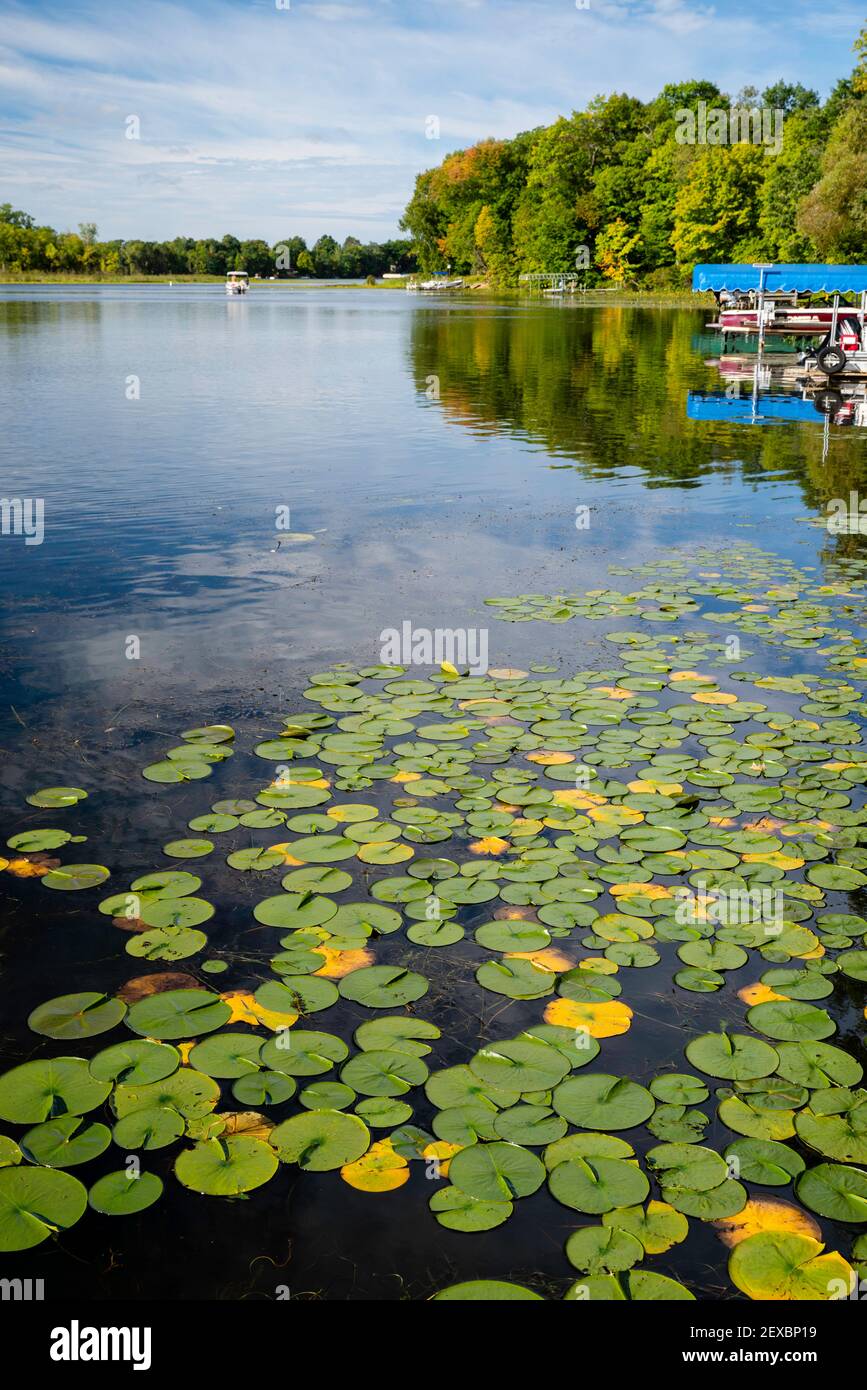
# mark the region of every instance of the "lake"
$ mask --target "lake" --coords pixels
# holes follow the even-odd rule
[[[865,416],[841,396],[805,399],[791,372],[755,391],[751,374],[719,356],[705,329],[709,311],[325,289],[254,288],[245,299],[228,299],[219,286],[42,287],[0,286],[0,415],[4,498],[39,500],[45,535],[30,545],[11,513],[0,536],[4,838],[57,826],[88,842],[57,849],[56,859],[109,866],[108,886],[56,897],[34,877],[0,876],[4,916],[1,995],[6,1068],[57,1055],[91,1057],[129,1032],[36,1034],[25,1021],[42,1002],[77,991],[114,992],[146,971],[181,971],[207,990],[253,991],[267,979],[275,939],[250,914],[287,871],[237,872],[226,854],[276,842],[272,828],[231,829],[202,862],[162,852],[217,800],[255,797],[271,774],[253,747],[278,735],[284,716],[318,708],[303,698],[311,674],[379,667],[387,630],[485,632],[489,667],[525,672],[526,699],[544,703],[533,682],[589,671],[647,716],[659,660],[624,665],[608,634],[637,624],[610,596],[582,608],[575,595],[662,585],[661,618],[645,629],[678,633],[687,652],[680,705],[702,689],[688,673],[706,671],[730,692],[718,652],[691,650],[742,629],[707,618],[716,603],[679,604],[680,597],[733,576],[726,602],[747,610],[742,676],[777,681],[762,697],[791,719],[824,689],[829,719],[864,721],[859,695],[839,694],[835,681],[858,681],[863,537],[826,526],[829,505],[865,490]],[[600,1218],[540,1190],[517,1201],[510,1220],[473,1234],[444,1228],[426,1207],[434,1185],[420,1157],[396,1190],[376,1194],[290,1164],[240,1201],[198,1196],[173,1177],[177,1143],[141,1154],[166,1187],[158,1203],[120,1221],[90,1210],[60,1238],[4,1258],[4,1271],[46,1278],[50,1297],[235,1299],[243,1297],[424,1298],[459,1279],[512,1279],[558,1299],[578,1276],[562,1252],[569,1233]],[[662,1071],[687,1072],[683,1044],[726,1023],[745,1028],[741,991],[771,966],[817,957],[807,949],[722,968],[722,986],[679,988],[677,939],[658,937],[660,965],[619,965],[620,1000],[633,1011],[629,1030],[604,1036],[594,1068],[648,1085]],[[451,916],[466,932],[454,945],[415,944],[400,931],[375,936],[375,963],[423,972],[428,995],[388,1012],[436,1023],[430,1069],[465,1066],[479,1048],[540,1024],[548,998],[513,998],[479,986],[474,971],[492,954],[472,936],[496,906],[466,902]],[[178,867],[201,875],[216,912],[205,931],[225,973],[201,973],[209,953],[129,959],[126,935],[96,905],[142,874]],[[798,903],[853,918],[828,930],[825,959],[859,946],[861,862],[855,810],[817,833],[843,836],[820,851],[849,871]],[[647,1264],[707,1300],[736,1296],[716,1228],[691,1216],[687,1238]],[[235,757],[214,763],[210,778],[167,785],[141,777],[191,726],[232,725]],[[412,783],[364,777],[358,747],[350,744],[340,797],[388,812],[394,797],[451,813],[458,782],[414,799]],[[483,790],[466,784],[453,841],[419,838],[414,854],[471,860],[470,841],[510,829],[510,810],[486,823]],[[834,1044],[863,1062],[864,984],[842,972],[824,1001],[837,1029]],[[344,994],[303,1024],[345,1040],[379,1012]],[[419,739],[412,687],[392,716],[377,710],[376,738]],[[820,606],[764,634],[750,611],[797,600],[797,584]],[[377,855],[352,863],[354,900],[404,869]],[[740,1134],[717,1116],[719,1075],[709,1085],[707,1145],[720,1152]],[[582,947],[580,922],[551,943],[573,964],[604,952],[606,940]],[[36,789],[81,787],[88,799],[55,811],[26,803]],[[813,1207],[829,1246],[849,1257],[854,1227]],[[704,759],[712,724],[658,747]],[[429,1132],[437,1110],[420,1086],[408,1093],[414,1124]],[[831,673],[810,621],[856,634],[831,652]],[[601,840],[618,885],[642,855]],[[94,1157],[86,1182],[123,1167],[123,1144]],[[645,784],[636,818],[673,804],[673,796]],[[709,807],[735,779],[725,770],[697,786]],[[641,1124],[624,1136],[644,1153],[676,1128],[647,1133]],[[842,806],[809,783],[804,816]],[[627,782],[637,774],[609,750],[601,776]],[[812,859],[791,855],[781,870],[803,887]],[[331,717],[352,720],[354,699],[338,684]],[[722,741],[766,726],[733,719],[718,725]],[[835,1158],[799,1137],[793,1147],[809,1165]],[[792,1187],[747,1183],[751,1195],[793,1200]],[[516,831],[542,850],[563,827]],[[778,882],[767,826],[754,842]],[[497,689],[493,720],[522,718]],[[551,1108],[542,1083],[521,1089],[542,1111]],[[274,1107],[273,1122],[300,1113],[295,1097]],[[755,820],[773,804],[757,796],[742,803]],[[513,611],[484,601],[538,595]],[[499,764],[529,769],[527,745]],[[765,777],[784,779],[800,750]],[[594,855],[580,833],[566,851]],[[648,852],[665,856],[667,840],[650,836]],[[617,913],[616,894],[597,903],[600,913]],[[470,738],[485,733],[470,705]],[[843,801],[863,805],[858,780]],[[788,1137],[765,1121],[760,1138]],[[765,1089],[768,1110],[790,1111]],[[429,664],[408,676],[442,678]],[[710,759],[733,756],[717,739]],[[784,684],[806,672],[813,686]]]

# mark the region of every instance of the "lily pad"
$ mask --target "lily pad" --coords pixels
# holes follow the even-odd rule
[[[342,997],[372,1008],[391,1008],[412,1002],[422,997],[428,991],[428,982],[421,974],[396,966],[373,966],[357,970],[340,981],[338,988]]]
[[[63,891],[77,891],[97,887],[109,877],[110,870],[101,865],[87,864],[67,864],[59,868],[51,870],[39,879],[43,887]]]
[[[126,1015],[127,1009],[123,1001],[93,992],[60,996],[37,1007],[28,1017],[28,1025],[33,1031],[49,1037],[65,1040],[75,1040],[95,1036],[116,1026]]]
[[[150,1172],[140,1172],[133,1178],[127,1169],[106,1174],[95,1183],[88,1194],[88,1204],[96,1211],[104,1215],[117,1216],[136,1214],[154,1204],[162,1196],[163,1184],[160,1178]]]
[[[197,1192],[214,1196],[233,1196],[253,1190],[269,1180],[277,1170],[278,1160],[273,1148],[262,1140],[241,1135],[219,1137],[197,1144],[179,1155],[174,1166],[176,1176],[183,1185]]]
[[[0,1169],[0,1250],[9,1252],[29,1249],[39,1244],[49,1236],[70,1228],[80,1219],[87,1205],[87,1189],[71,1174],[51,1169],[16,1166]]]
[[[504,1223],[515,1210],[511,1201],[491,1201],[474,1197],[454,1186],[449,1186],[434,1193],[429,1202],[430,1210],[434,1213],[439,1224],[451,1230],[473,1233],[494,1229]]]
[[[21,1151],[30,1162],[50,1168],[65,1168],[89,1161],[102,1153],[111,1142],[111,1133],[105,1125],[85,1119],[76,1115],[61,1115],[55,1119],[49,1120],[28,1131],[20,1141]]]
[[[305,1171],[331,1171],[353,1162],[365,1154],[370,1142],[369,1129],[359,1117],[335,1110],[324,1109],[309,1111],[290,1118],[271,1131],[270,1142],[282,1162],[295,1163]]]
[[[194,1036],[215,1031],[228,1021],[232,1010],[219,996],[204,990],[190,989],[167,991],[144,998],[132,1005],[126,1019],[127,1025],[134,1033],[164,1041]]]
[[[652,1095],[642,1086],[628,1079],[608,1074],[593,1074],[569,1077],[554,1089],[552,1102],[555,1110],[571,1123],[593,1130],[613,1130],[628,1129],[643,1123],[653,1112],[655,1105]],[[614,1205],[632,1205],[638,1198]]]
[[[823,1253],[825,1247],[818,1241],[804,1235],[772,1230],[751,1235],[736,1245],[729,1259],[729,1275],[736,1287],[753,1299],[763,1301],[828,1301],[835,1282],[848,1288],[853,1272],[845,1259],[836,1251]]]
[[[700,1070],[712,1076],[729,1080],[748,1080],[768,1076],[776,1069],[779,1059],[775,1049],[759,1039],[746,1035],[722,1032],[702,1035],[689,1043],[684,1051],[688,1060]]]
[[[35,1124],[64,1114],[81,1115],[95,1108],[103,1102],[111,1091],[111,1083],[92,1077],[85,1059],[61,1057],[50,1060],[38,1060],[24,1063],[0,1076],[0,1119],[21,1124]]]
[[[620,1207],[637,1205],[644,1201],[649,1191],[649,1180],[635,1163],[620,1159],[575,1156],[557,1164],[548,1174],[548,1183],[551,1194],[565,1205],[582,1212],[600,1215]]]
[[[537,1190],[545,1179],[545,1166],[537,1157],[517,1144],[496,1141],[478,1144],[463,1149],[450,1161],[449,1176],[453,1185],[470,1196],[486,1201],[502,1202],[529,1195]]]
[[[543,1301],[540,1295],[525,1287],[514,1283],[490,1280],[478,1280],[449,1286],[433,1296],[435,1301]]]
[[[796,1193],[800,1201],[812,1211],[829,1219],[850,1223],[867,1222],[867,1172],[860,1169],[832,1163],[823,1163],[804,1172],[797,1181]]]
[[[88,793],[80,788],[64,786],[44,788],[27,796],[26,801],[31,805],[43,808],[59,808],[73,805],[87,797]]]

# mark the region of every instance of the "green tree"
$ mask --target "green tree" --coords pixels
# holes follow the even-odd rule
[[[833,128],[822,163],[822,176],[802,202],[797,220],[798,229],[814,245],[821,256],[835,260],[867,260],[867,98],[851,102]]]
[[[0,204],[0,222],[14,227],[32,229],[35,225],[34,220],[29,214],[13,208],[10,202]]]
[[[671,240],[678,264],[685,266],[708,260],[731,261],[759,259],[764,249],[759,223],[760,193],[769,161],[761,147],[745,143],[729,147],[699,146],[685,183],[676,200]]]
[[[490,206],[485,204],[480,211],[474,227],[474,240],[480,262],[480,268],[487,276],[491,284],[501,286],[511,284],[514,279],[514,267],[507,227],[503,226],[495,216]]]
[[[781,80],[766,88],[762,93],[762,101],[764,105],[775,110],[782,110],[786,116],[799,112],[803,112],[819,107],[819,95],[815,90],[806,88],[799,83],[793,84]]]
[[[816,253],[816,245],[808,234],[798,225],[799,209],[820,177],[823,152],[827,136],[827,122],[816,108],[804,107],[786,118],[783,144],[779,154],[769,161],[760,197],[759,223],[771,259],[786,262],[809,261]]]

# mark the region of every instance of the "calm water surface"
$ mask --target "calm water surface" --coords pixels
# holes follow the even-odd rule
[[[247,749],[279,728],[281,714],[298,707],[308,674],[341,659],[365,665],[380,660],[380,631],[406,621],[428,628],[486,626],[485,596],[605,587],[610,563],[634,563],[695,539],[714,546],[744,539],[810,566],[839,544],[859,554],[860,536],[836,542],[806,520],[864,483],[864,429],[829,419],[790,382],[751,405],[752,383],[708,363],[707,313],[458,298],[435,302],[396,291],[254,289],[245,300],[227,300],[220,287],[19,288],[0,289],[0,430],[3,496],[45,499],[45,543],[0,537],[3,612],[0,705],[5,835],[58,821],[23,802],[34,787],[72,783],[91,792],[74,814],[75,830],[89,837],[85,858],[112,866],[111,891],[164,862],[160,846],[219,797],[252,794],[264,767]],[[459,1277],[521,1277],[560,1294],[570,1279],[561,1248],[576,1219],[544,1193],[520,1204],[505,1228],[472,1237],[443,1231],[425,1211],[430,1189],[417,1163],[410,1183],[384,1198],[355,1193],[335,1177],[286,1172],[245,1201],[215,1205],[167,1182],[164,1199],[144,1215],[115,1222],[89,1215],[61,1241],[8,1261],[17,1271],[47,1278],[51,1297],[273,1297],[277,1284],[323,1297],[418,1298]],[[79,988],[115,989],[134,972],[91,894],[57,895],[3,876],[4,962],[0,985],[6,1065],[47,1052],[22,1023],[37,1002]],[[454,954],[468,966],[459,988],[439,982],[437,1066],[466,1060],[484,1036],[509,1036],[539,1016],[539,1007],[484,997],[471,976],[479,953],[464,941]],[[492,666],[558,661],[561,671],[614,663],[596,623],[489,625]],[[683,1034],[653,972],[638,971],[628,1001],[644,1011],[643,1032],[605,1041],[605,1068],[642,1078],[681,1053]],[[238,754],[205,783],[159,789],[139,776],[183,727],[215,720],[236,726]],[[695,1221],[687,1244],[652,1266],[686,1279],[701,1297],[731,1296],[720,1243]],[[208,882],[224,944],[243,938],[260,891],[227,870]],[[721,1006],[690,996],[690,1026],[716,1026]],[[362,1015],[341,1003],[324,1026],[341,1033]],[[292,545],[275,523],[288,507],[292,529],[316,539]],[[153,1155],[155,1171],[169,1173],[176,1146]],[[436,992],[441,953],[428,952],[425,966]],[[590,530],[575,529],[576,507],[590,507]],[[140,639],[140,660],[126,659],[129,636]],[[462,915],[468,926],[487,917],[484,907]],[[424,1100],[413,1121],[430,1123]],[[390,937],[377,960],[398,950]]]

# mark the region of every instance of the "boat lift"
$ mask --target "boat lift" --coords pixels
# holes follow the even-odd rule
[[[700,264],[693,269],[693,292],[713,292],[719,301],[740,301],[733,310],[720,308],[720,327],[723,332],[758,334],[757,353],[761,364],[767,333],[824,335],[819,345],[802,354],[802,364],[808,374],[817,373],[829,377],[867,377],[867,265],[797,264]],[[831,298],[830,310],[798,307],[798,297],[824,295]],[[840,306],[843,295],[860,295],[859,307]]]

